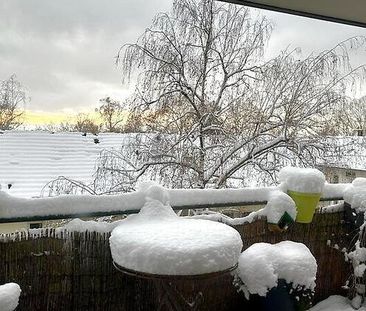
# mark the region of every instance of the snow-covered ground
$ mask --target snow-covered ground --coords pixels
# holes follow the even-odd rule
[[[354,311],[355,309],[351,306],[350,302],[346,297],[334,295],[325,300],[320,302],[309,310],[310,311]],[[358,311],[366,311],[366,307],[365,305],[358,309]]]

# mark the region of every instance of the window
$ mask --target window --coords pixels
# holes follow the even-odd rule
[[[30,223],[29,228],[31,229],[35,229],[42,228],[42,223]]]

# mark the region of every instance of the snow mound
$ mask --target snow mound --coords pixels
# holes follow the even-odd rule
[[[345,202],[349,203],[352,207],[353,208],[360,212],[361,211],[365,211],[366,209],[366,178],[356,178],[352,183],[352,184],[348,186],[344,193],[344,198]]]
[[[292,283],[293,288],[300,286],[314,291],[317,268],[316,260],[307,247],[303,244],[290,241],[284,241],[277,244],[259,243],[254,244],[244,251],[239,258],[238,275],[244,284],[243,291],[252,294],[257,294],[261,296],[265,296],[269,290],[277,285],[278,279],[284,279],[288,284]]]
[[[3,311],[13,311],[18,306],[19,298],[21,291],[20,287],[18,284],[14,283],[6,283],[8,284],[0,285],[0,310]]]
[[[88,221],[84,221],[78,218],[71,220],[70,222],[65,225],[61,227],[56,229],[57,230],[59,231],[66,230],[70,232],[94,232],[105,233],[110,232],[121,223],[122,220],[114,221],[115,222],[96,221],[90,220]]]
[[[264,214],[267,216],[267,221],[270,223],[278,223],[282,216],[286,211],[291,217],[291,218],[295,220],[297,214],[296,205],[292,198],[286,194],[280,191],[274,191],[270,196],[266,206]]]
[[[227,225],[206,220],[186,219],[179,218],[169,205],[165,205],[160,201],[152,198],[165,198],[164,191],[154,188],[149,190],[160,194],[156,196],[151,195],[146,198],[146,202],[139,214],[130,216],[123,220],[119,226],[113,230],[110,239],[112,258],[119,266],[140,272],[163,275],[193,275],[221,271],[232,267],[236,264],[242,248],[242,241],[238,232]]]
[[[353,307],[351,306],[351,302],[346,297],[334,295],[327,298],[327,299],[320,302],[310,309],[308,310],[311,311],[354,311]],[[366,311],[366,307],[364,306],[357,310],[360,311]]]
[[[285,167],[279,171],[279,180],[283,183],[282,187],[292,191],[312,193],[322,193],[324,186],[325,181],[325,177],[323,173],[316,169],[308,168],[289,167]]]

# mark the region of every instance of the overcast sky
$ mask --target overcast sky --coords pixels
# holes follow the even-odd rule
[[[92,109],[97,106],[99,99],[107,95],[118,99],[126,96],[128,89],[120,84],[120,72],[114,63],[114,59],[121,45],[128,42],[134,42],[149,24],[156,13],[169,10],[173,0],[107,0],[65,0],[61,1],[47,0],[0,0],[0,80],[4,80],[14,73],[27,89],[31,100],[26,108],[34,111],[39,110],[48,112],[63,111],[68,112]],[[338,42],[354,35],[366,35],[366,29],[274,13],[262,12],[272,19],[276,26],[273,33],[269,47],[270,51],[274,54],[290,45],[292,47],[301,47],[304,54],[329,48]],[[366,52],[360,52],[354,56],[354,63],[366,62]]]

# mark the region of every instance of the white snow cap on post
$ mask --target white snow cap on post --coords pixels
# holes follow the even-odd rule
[[[289,190],[293,191],[309,193],[322,193],[323,191],[325,181],[325,177],[323,173],[316,169],[310,168],[285,167],[279,171],[279,179],[285,191]]]
[[[6,283],[8,284],[0,285],[0,310],[3,311],[11,311],[15,310],[18,305],[20,293],[21,293],[21,290],[19,285],[15,283]]]
[[[358,211],[365,211],[366,209],[366,178],[356,178],[352,183],[350,186],[348,186],[344,193],[344,200],[351,205],[351,207],[357,210]]]
[[[315,259],[308,248],[303,244],[290,241],[284,241],[277,244],[259,243],[254,244],[244,251],[239,258],[238,275],[244,284],[244,293],[257,294],[261,296],[266,296],[267,292],[278,284],[278,279],[284,279],[288,284],[292,283],[292,287],[303,286],[307,289],[314,290],[317,270],[317,264]]]
[[[145,273],[164,275],[194,275],[221,271],[231,268],[236,264],[242,248],[242,241],[239,233],[234,229],[224,224],[201,219],[184,219],[177,216],[169,205],[163,204],[168,202],[165,189],[159,186],[154,185],[146,188],[146,203],[138,214],[129,216],[117,227],[111,232],[110,243],[111,251],[113,260],[121,267]]]

